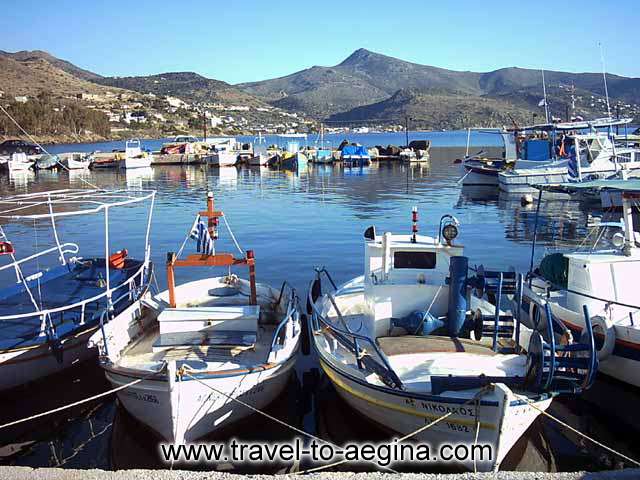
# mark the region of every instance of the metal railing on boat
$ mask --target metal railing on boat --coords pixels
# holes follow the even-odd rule
[[[338,307],[332,294],[328,292],[326,294],[345,329],[343,330],[328,321],[317,308],[316,302],[322,295],[320,276],[324,273],[336,292],[337,287],[328,271],[323,267],[316,269],[317,277],[310,285],[308,296],[308,304],[314,334],[322,331],[320,324],[327,330],[331,331],[337,342],[353,353],[358,370],[368,370],[379,375],[385,383],[390,382],[395,388],[403,389],[402,382],[390,365],[385,355],[375,343],[375,341],[365,336],[350,331]],[[381,362],[376,361],[359,343],[361,342],[370,346]],[[314,299],[314,292],[319,295]],[[320,287],[314,288],[314,284]]]

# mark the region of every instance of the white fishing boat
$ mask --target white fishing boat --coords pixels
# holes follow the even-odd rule
[[[185,241],[191,236],[196,239],[199,253],[180,258],[182,247],[177,255],[170,252],[167,257],[167,275],[168,289],[149,300],[141,318],[134,320],[124,318],[118,323],[110,322],[91,339],[102,349],[102,365],[108,379],[115,388],[138,379],[138,383],[118,392],[119,400],[129,413],[169,442],[177,444],[195,440],[251,414],[251,410],[238,404],[235,399],[259,409],[264,408],[282,392],[294,367],[301,329],[295,291],[285,282],[279,290],[256,282],[253,251],[241,252],[241,257],[215,251],[215,241],[218,237],[218,221],[225,214],[214,210],[213,196],[210,192],[207,203],[207,210],[199,214]],[[175,285],[175,268],[188,266],[217,267],[248,266],[249,282],[231,273]]]
[[[640,272],[640,236],[634,231],[633,212],[640,197],[640,185],[638,181],[619,181],[608,184],[601,182],[603,191],[618,195],[623,205],[623,222],[602,222],[595,226],[585,239],[583,248],[564,253],[554,252],[546,255],[537,268],[533,268],[536,231],[534,237],[531,267],[524,288],[520,306],[522,319],[531,327],[538,325],[547,314],[545,309],[548,304],[553,316],[563,322],[566,328],[559,333],[567,336],[580,336],[585,327],[584,307],[587,306],[596,337],[596,345],[601,372],[635,387],[640,387],[640,309],[635,282]],[[519,304],[514,299],[514,310]]]
[[[24,385],[70,367],[78,362],[96,356],[96,349],[86,349],[89,336],[102,324],[123,316],[131,317],[140,309],[139,300],[145,296],[150,284],[151,272],[149,241],[150,221],[155,191],[101,190],[82,190],[78,189],[24,194],[0,199],[0,279],[4,285],[0,290],[0,391]],[[129,259],[126,248],[113,252],[109,236],[109,228],[126,228],[124,224],[117,227],[114,218],[130,205],[149,203],[148,220],[140,228],[145,231],[144,260]],[[79,256],[86,251],[77,244],[63,240],[64,233],[60,228],[67,220],[104,214],[104,256],[90,257]],[[41,234],[41,250],[32,251],[30,240],[23,242],[11,241],[13,223],[34,225],[34,231],[46,224],[50,225],[51,234],[47,236]],[[44,248],[47,237],[51,239],[52,247]],[[126,224],[127,229],[136,228]]]
[[[140,140],[138,139],[133,139],[126,141],[124,155],[116,155],[118,169],[122,169],[143,168],[147,168],[151,166],[153,158],[151,153],[142,150]]]
[[[29,159],[26,153],[14,153],[9,156],[5,164],[9,172],[23,171],[28,170],[33,166],[34,162],[33,160]]]
[[[467,277],[467,261],[461,245],[454,245],[458,222],[448,214],[442,218],[437,238],[417,234],[417,213],[413,213],[414,229],[412,235],[376,234],[374,226],[365,231],[365,270],[363,275],[336,287],[325,269],[320,269],[309,290],[312,341],[318,354],[321,366],[339,394],[353,409],[374,423],[400,435],[428,442],[436,450],[445,445],[488,445],[493,455],[462,462],[461,467],[482,470],[496,469],[514,444],[558,393],[581,391],[591,385],[597,366],[593,336],[586,336],[583,343],[560,347],[546,340],[540,332],[528,330],[527,355],[519,347],[520,337],[527,329],[515,318],[493,306],[483,297],[490,293],[497,295],[497,306],[508,289],[520,291],[522,281],[516,281],[515,274],[478,271],[475,277]],[[333,288],[323,294],[321,278],[325,273]],[[545,335],[553,328],[549,322]]]
[[[256,150],[253,155],[248,162],[250,166],[264,166],[268,164],[271,157],[266,150],[262,151]]]
[[[640,149],[626,146],[617,146],[611,133],[596,131],[596,127],[609,126],[622,123],[622,120],[605,122],[603,120],[598,123],[580,122],[553,125],[552,132],[567,132],[555,141],[542,139],[537,141],[548,151],[542,164],[538,163],[532,166],[519,158],[513,168],[504,169],[498,173],[498,182],[500,190],[515,194],[530,193],[535,191],[534,185],[557,184],[571,181],[576,182],[610,177],[616,175],[623,167],[630,172],[640,174]],[[592,127],[590,132],[577,134],[570,131]]]
[[[510,165],[514,165],[517,161],[516,144],[516,135],[514,132],[486,129],[481,131],[494,132],[501,135],[504,147],[504,151],[500,157],[493,157],[488,155],[483,149],[474,154],[470,154],[470,147],[471,133],[472,129],[467,129],[467,136],[466,151],[463,159],[457,160],[460,164],[462,168],[461,175],[463,186],[498,186],[498,174]]]
[[[58,155],[60,162],[65,169],[70,170],[75,170],[88,169],[92,162],[93,158],[91,154],[84,153],[78,152],[71,152],[69,153],[63,153]]]

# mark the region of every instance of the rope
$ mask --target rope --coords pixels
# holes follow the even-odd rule
[[[228,231],[234,243],[240,254],[244,255],[244,252],[239,245],[230,227],[226,218],[227,217],[223,215],[222,217]]]
[[[587,440],[604,449],[637,466],[640,466],[640,462],[633,459],[612,448],[607,446],[591,437],[579,431],[570,425],[555,417],[549,413],[533,404],[534,403],[527,398],[514,393],[515,396],[526,401],[528,405],[554,421]]]
[[[5,106],[0,105],[0,109],[19,129],[21,131],[36,145],[42,149],[46,154],[52,156],[40,143],[35,140],[35,138],[28,133],[9,113],[4,107]],[[82,181],[93,188],[98,189],[100,188],[86,180],[81,177],[77,177]],[[60,162],[56,154],[56,163],[61,166],[64,170],[71,171],[64,164]]]
[[[300,429],[281,420],[246,403],[219,390],[214,387],[203,382],[199,379],[191,375],[188,371],[188,365],[183,365],[183,373],[218,394],[222,395],[231,400],[236,402],[245,407],[273,421],[302,435],[310,438],[330,445],[337,449],[341,449],[341,447],[334,443],[316,436]],[[398,472],[389,467],[382,467],[392,473],[398,473]],[[302,474],[306,472],[298,472]]]
[[[0,430],[39,418],[65,410],[109,395],[139,383],[159,372],[154,372],[149,375],[112,389],[90,397],[47,411],[1,425],[0,426]]]
[[[179,258],[185,247],[186,243],[191,236],[192,233],[196,227],[197,224],[200,218],[200,215],[196,215],[194,222],[188,232],[175,258]]]

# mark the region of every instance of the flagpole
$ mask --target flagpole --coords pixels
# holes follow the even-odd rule
[[[550,122],[549,117],[548,105],[547,98],[545,80],[544,73],[544,69],[541,69],[542,74],[543,92],[544,99],[545,113],[546,122],[548,123]]]

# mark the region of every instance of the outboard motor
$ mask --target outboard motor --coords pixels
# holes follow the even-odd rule
[[[448,311],[447,314],[447,328],[448,334],[452,337],[458,337],[466,319],[467,303],[466,296],[468,263],[468,257],[462,256],[453,256],[450,260],[450,266],[448,282],[449,286]]]

